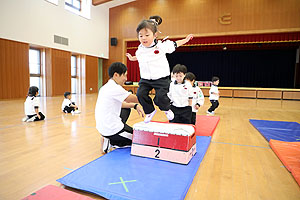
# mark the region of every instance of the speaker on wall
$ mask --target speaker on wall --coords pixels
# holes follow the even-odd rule
[[[117,46],[117,38],[111,38],[111,46]]]

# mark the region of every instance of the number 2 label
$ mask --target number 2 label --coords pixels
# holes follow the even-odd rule
[[[160,150],[158,149],[157,149],[154,151],[158,153],[155,155],[155,158],[159,158],[158,154],[159,155],[160,154]]]

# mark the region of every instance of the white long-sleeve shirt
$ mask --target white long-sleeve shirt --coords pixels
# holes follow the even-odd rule
[[[170,85],[168,96],[169,97],[171,101],[173,106],[178,107],[184,107],[189,106],[189,99],[191,99],[193,98],[191,84],[186,81],[182,83],[177,83],[177,81],[173,81],[175,82],[171,82]]]
[[[168,61],[166,57],[166,53],[171,53],[175,51],[175,45],[173,41],[167,40],[165,41],[158,41],[157,43],[150,47],[146,47],[141,44],[139,46],[137,51],[136,52],[136,56],[139,63],[140,73],[141,78],[151,80],[156,80],[170,75],[170,69]]]
[[[193,112],[197,112],[199,110],[195,108],[195,105],[198,104],[201,106],[204,105],[204,96],[202,90],[197,86],[193,86],[191,90],[192,92],[193,99],[192,100],[192,110]]]

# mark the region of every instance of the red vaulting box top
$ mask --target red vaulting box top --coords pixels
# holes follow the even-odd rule
[[[192,146],[196,143],[195,129],[193,125],[181,124],[171,123],[151,122],[147,123],[142,122],[134,124],[133,129],[134,129],[133,136],[133,144],[139,144],[158,147],[172,149],[176,150],[189,151]]]

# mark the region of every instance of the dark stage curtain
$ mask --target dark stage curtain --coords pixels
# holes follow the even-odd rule
[[[140,79],[140,74],[138,61],[130,61],[127,57],[127,65],[128,71],[127,80],[129,81],[138,82]],[[129,49],[128,48],[127,53],[129,53],[133,56],[134,56],[137,49]]]
[[[183,64],[187,66],[188,70],[196,75],[198,81],[210,81],[212,76],[218,76],[220,79],[220,86],[237,87],[253,87],[276,88],[294,88],[294,79],[296,56],[296,49],[289,49],[285,50],[281,49],[279,50],[254,50],[226,51],[211,51],[189,52],[174,52],[171,54],[167,54],[171,70],[177,64]]]

